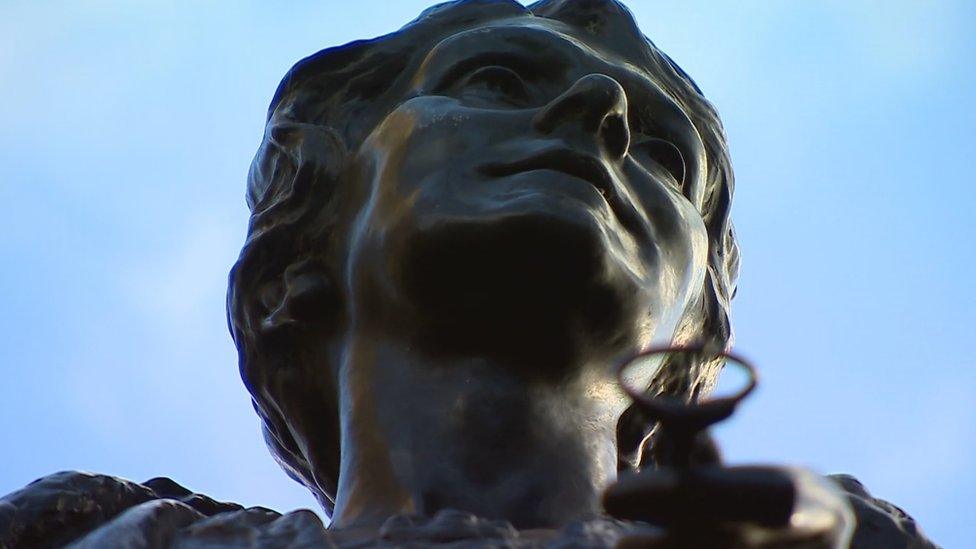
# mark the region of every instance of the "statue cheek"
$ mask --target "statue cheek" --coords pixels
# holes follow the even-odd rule
[[[682,306],[695,298],[702,290],[707,270],[709,244],[705,225],[699,213],[690,203],[683,199],[676,202],[677,223],[681,229],[673,233],[665,249],[669,257],[668,263],[672,266],[671,271],[673,278],[671,286],[676,304]]]

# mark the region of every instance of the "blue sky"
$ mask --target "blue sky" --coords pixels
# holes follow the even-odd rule
[[[280,77],[295,60],[320,48],[389,32],[416,16],[427,2],[363,0],[346,5],[335,2],[247,2],[37,2],[6,0],[0,4],[0,234],[2,305],[0,317],[0,436],[5,442],[0,463],[0,494],[57,469],[87,469],[142,480],[162,474],[215,497],[285,510],[316,506],[310,495],[280,472],[263,446],[255,417],[240,381],[224,317],[225,278],[245,231],[244,176],[262,133],[265,108]],[[875,493],[904,507],[936,541],[950,547],[969,545],[976,480],[976,376],[970,335],[974,324],[975,221],[976,92],[976,4],[964,0],[910,1],[723,2],[703,1],[630,1],[642,29],[693,76],[723,115],[739,180],[733,213],[744,253],[734,312],[738,349],[759,364],[764,381],[757,395],[718,436],[729,461],[789,463],[857,475]]]

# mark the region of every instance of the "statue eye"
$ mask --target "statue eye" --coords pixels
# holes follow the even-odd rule
[[[484,90],[500,94],[510,101],[520,103],[529,99],[529,92],[524,80],[513,70],[497,65],[488,65],[480,68],[468,75],[461,84],[461,88],[464,92]]]
[[[680,186],[684,183],[685,171],[685,165],[682,154],[678,148],[671,142],[657,138],[648,138],[631,144],[629,151],[638,163],[646,166],[646,162],[653,162],[659,165],[669,172]]]

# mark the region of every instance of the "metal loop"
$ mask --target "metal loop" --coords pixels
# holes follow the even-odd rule
[[[663,428],[673,433],[682,432],[690,436],[730,416],[738,404],[753,391],[758,383],[758,375],[756,369],[748,360],[734,353],[723,351],[707,351],[705,345],[653,347],[643,350],[621,364],[617,371],[617,380],[622,389],[649,418],[659,422]],[[749,381],[744,388],[731,396],[707,399],[699,402],[688,403],[678,398],[667,396],[652,397],[629,386],[624,379],[624,374],[628,368],[641,359],[656,355],[667,355],[673,353],[684,353],[710,356],[716,358],[722,357],[742,368],[749,374]]]

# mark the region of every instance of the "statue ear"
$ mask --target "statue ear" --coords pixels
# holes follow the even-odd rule
[[[329,346],[333,338],[322,336],[341,324],[342,298],[330,250],[333,230],[338,217],[337,181],[347,153],[342,139],[329,127],[290,120],[286,104],[273,113],[248,175],[247,199],[251,212],[247,241],[231,274],[228,301],[229,321],[239,353],[241,375],[262,420],[269,448],[288,474],[314,491],[327,513],[331,512],[338,477],[339,449],[338,393],[334,378],[338,363]]]
[[[335,314],[339,299],[325,262],[328,251],[328,235],[335,220],[337,207],[334,203],[336,181],[347,154],[341,139],[330,127],[291,121],[284,114],[276,113],[268,125],[264,139],[252,163],[248,179],[247,201],[252,213],[248,239],[239,269],[240,274],[250,273],[252,288],[242,292],[258,299],[250,302],[259,306],[251,313],[253,330],[263,335],[279,335],[297,328],[307,328],[329,322]]]
[[[289,265],[285,270],[280,280],[269,283],[261,291],[260,300],[267,313],[260,321],[261,331],[268,336],[274,336],[288,331],[309,329],[317,326],[322,327],[334,320],[338,297],[325,267],[318,260],[306,259]]]

